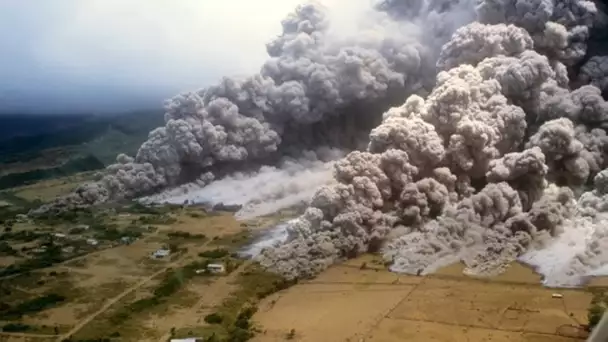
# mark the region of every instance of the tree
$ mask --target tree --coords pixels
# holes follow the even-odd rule
[[[591,331],[598,324],[602,317],[606,309],[608,297],[607,298],[604,292],[594,292],[588,311],[588,330]]]
[[[204,318],[204,321],[209,324],[218,324],[222,323],[223,319],[223,317],[217,313],[212,313],[208,315],[207,314]]]
[[[604,314],[605,308],[597,303],[593,303],[590,307],[588,311],[588,322],[589,320],[588,329],[591,332],[594,328],[599,322]]]
[[[286,339],[291,340],[293,340],[295,337],[296,332],[295,329],[291,329],[289,333],[287,334]]]

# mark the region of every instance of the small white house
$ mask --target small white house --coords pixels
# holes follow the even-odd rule
[[[55,237],[60,238],[65,238],[66,236],[66,234],[60,233],[57,233],[53,234]]]
[[[208,264],[207,266],[207,270],[212,273],[216,274],[225,273],[225,266],[222,264],[218,264],[212,263],[214,264]]]
[[[21,223],[28,222],[29,220],[28,216],[23,214],[17,214],[15,218],[17,222]],[[1,203],[0,206],[1,207],[2,207]]]
[[[91,245],[92,246],[97,246],[99,243],[96,239],[90,238],[86,240],[87,244]]]
[[[136,241],[136,238],[128,236],[125,236],[121,238],[121,243],[128,245]]]
[[[171,254],[169,249],[160,249],[156,251],[152,254],[152,256],[153,258],[158,259],[163,258]]]
[[[196,342],[202,340],[199,338],[185,338],[183,339],[172,339],[169,341],[174,342]]]
[[[62,248],[62,252],[70,254],[70,253],[74,252],[75,248],[72,246],[69,246]]]

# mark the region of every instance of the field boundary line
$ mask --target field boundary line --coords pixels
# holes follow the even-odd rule
[[[17,332],[6,332],[0,331],[0,336],[16,337],[33,338],[43,338],[47,339],[51,338],[55,338],[59,335],[49,334],[39,334],[35,333]]]
[[[492,327],[486,327],[468,324],[459,324],[444,322],[440,322],[431,320],[423,319],[406,318],[392,317],[384,317],[386,318],[398,321],[403,321],[420,322],[437,324],[441,325],[457,327],[473,329],[479,329],[506,332],[525,334],[533,334],[551,336],[556,336],[570,338],[578,338],[578,337],[559,334],[557,333],[552,333],[533,331],[522,329],[507,329]]]
[[[109,300],[99,309],[90,315],[79,322],[68,332],[60,336],[57,340],[57,342],[67,339],[71,336],[76,333],[80,330],[86,325],[92,321],[98,316],[102,314],[115,304],[144,285],[151,280],[166,272],[168,270],[178,265],[182,258],[180,256],[179,258],[164,268],[143,279],[139,282],[128,288],[120,294]]]
[[[410,296],[419,286],[425,282],[424,277],[421,281],[416,284],[409,284],[412,288],[394,305],[385,313],[380,315],[376,320],[364,334],[363,332],[363,337],[362,341],[365,341],[366,338],[370,337],[374,330],[376,330],[382,321],[387,318],[390,318],[390,316],[403,302],[407,300]]]

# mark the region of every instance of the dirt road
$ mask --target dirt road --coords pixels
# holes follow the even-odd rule
[[[2,337],[18,337],[30,339],[33,338],[48,339],[56,337],[57,335],[46,334],[26,333],[0,332],[0,341],[3,341]]]
[[[212,308],[221,304],[224,299],[230,295],[234,288],[232,285],[239,274],[251,264],[251,261],[246,261],[227,276],[219,278],[211,284],[205,289],[205,294],[190,308],[180,313],[179,325],[174,328],[178,329],[189,326],[201,325],[200,319],[208,312],[205,312],[207,308]],[[171,335],[170,332],[168,332],[160,338],[157,342],[165,342],[170,339]]]
[[[125,297],[140,288],[148,282],[166,272],[168,269],[179,266],[179,263],[185,255],[182,256],[164,268],[147,277],[139,282],[128,288],[120,294],[106,302],[100,309],[93,313],[83,320],[74,326],[70,331],[56,339],[59,342],[70,337],[81,329],[87,324],[93,320],[98,316],[103,313],[107,310],[114,304],[118,302]]]

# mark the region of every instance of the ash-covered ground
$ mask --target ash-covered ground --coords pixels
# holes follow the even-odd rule
[[[146,200],[175,202],[206,201],[242,204],[244,218],[264,214],[307,200],[309,206],[305,213],[285,226],[286,233],[257,255],[262,265],[289,278],[313,276],[331,264],[366,252],[381,252],[395,271],[426,274],[455,261],[464,261],[470,274],[493,275],[516,259],[536,267],[548,285],[577,285],[587,276],[608,271],[608,72],[608,31],[605,2],[577,0],[394,0],[376,1],[352,0],[341,2],[302,4],[282,22],[282,34],[267,44],[269,58],[257,74],[247,78],[225,78],[217,85],[177,96],[166,103],[165,126],[155,129],[134,157],[119,155],[116,163],[106,169],[96,182],[84,185],[71,194],[39,209],[44,211],[144,196]]]

